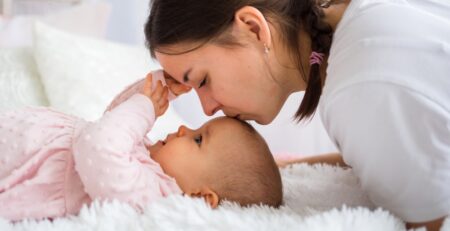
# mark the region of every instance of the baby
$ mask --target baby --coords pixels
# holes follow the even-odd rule
[[[181,126],[176,133],[169,134],[165,140],[152,144],[146,137],[157,117],[162,115],[168,107],[168,89],[159,81],[157,85],[150,74],[146,79],[128,89],[127,94],[121,94],[98,121],[90,122],[46,108],[29,108],[0,114],[0,216],[11,220],[52,218],[78,213],[82,205],[91,203],[93,199],[102,200],[117,200],[128,203],[140,211],[147,203],[171,194],[182,194],[203,198],[214,209],[224,200],[234,201],[242,205],[263,204],[276,207],[280,205],[282,200],[282,186],[279,171],[265,141],[249,124],[232,118],[222,117],[211,120],[195,131]],[[155,72],[153,76],[163,80],[162,72]]]

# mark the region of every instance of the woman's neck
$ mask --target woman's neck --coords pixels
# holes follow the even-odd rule
[[[273,48],[269,54],[268,59],[270,62],[269,66],[272,77],[273,76],[274,80],[281,88],[285,95],[289,95],[295,92],[302,91],[306,88],[306,84],[303,77],[303,73],[307,73],[309,70],[309,66],[307,66],[305,60],[301,60],[303,68],[299,69],[297,64],[294,60],[291,54],[292,51],[286,46],[284,46],[281,37],[278,33],[279,31],[274,29],[272,25],[272,34],[273,42],[272,40]],[[301,46],[306,48],[309,46],[303,44]]]
[[[300,38],[300,50],[304,52],[301,53],[301,69],[296,68],[297,64],[292,62],[292,57],[288,55],[290,52],[286,50],[281,50],[284,51],[277,54],[276,55],[281,62],[279,63],[292,63],[289,65],[282,65],[284,70],[281,75],[283,78],[282,82],[286,92],[289,94],[300,91],[304,91],[306,88],[306,84],[305,79],[309,78],[308,74],[310,70],[309,62],[311,51],[311,42],[308,35],[302,29],[299,36]],[[333,3],[327,8],[323,8],[325,16],[324,21],[332,27],[333,33],[341,19],[351,0],[342,0]],[[324,60],[320,69],[322,81],[323,83],[325,81],[328,56]]]

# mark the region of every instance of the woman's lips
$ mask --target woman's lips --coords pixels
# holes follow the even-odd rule
[[[240,114],[237,116],[237,119],[244,121],[246,120],[245,116],[244,116]]]

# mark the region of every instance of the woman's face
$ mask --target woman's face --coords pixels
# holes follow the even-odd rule
[[[275,76],[281,72],[269,67],[268,60],[263,48],[252,45],[228,47],[224,47],[213,44],[207,44],[197,49],[183,54],[175,55],[169,55],[156,52],[156,57],[166,72],[175,79],[180,82],[192,87],[197,93],[200,99],[205,115],[210,116],[221,109],[229,117],[237,117],[242,120],[254,120],[260,124],[268,124],[275,118],[289,94],[285,90],[276,80]],[[187,50],[186,46],[171,46],[171,49],[180,50]]]

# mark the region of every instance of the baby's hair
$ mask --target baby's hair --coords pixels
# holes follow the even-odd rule
[[[219,155],[215,155],[219,158],[215,163],[217,164],[212,172],[211,184],[213,188],[222,200],[223,199],[236,202],[243,206],[258,204],[268,205],[274,207],[279,207],[282,202],[282,183],[280,173],[268,146],[262,136],[247,122],[235,119],[242,128],[241,132],[236,128],[236,136],[232,137],[230,141],[235,140],[240,141],[236,146],[217,151],[226,152]]]

